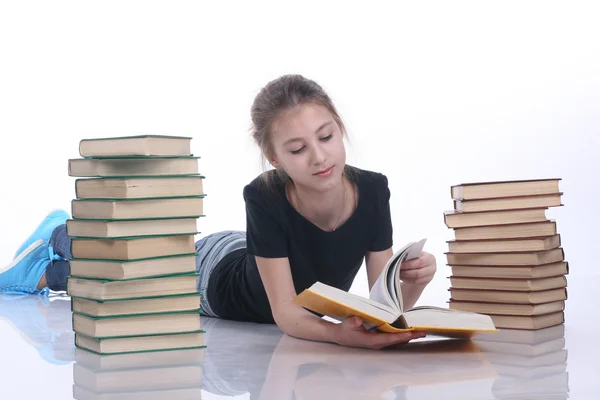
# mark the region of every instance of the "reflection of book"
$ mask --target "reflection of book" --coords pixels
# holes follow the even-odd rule
[[[563,324],[537,330],[504,329],[499,329],[497,333],[493,335],[478,334],[473,337],[474,341],[479,344],[484,341],[494,341],[518,344],[525,344],[534,345],[539,344],[556,339],[564,338],[565,334],[565,325]]]
[[[565,399],[568,397],[569,387],[568,383],[569,379],[568,372],[565,371],[537,378],[527,379],[516,377],[502,377],[496,380],[493,386],[492,390],[496,398],[507,399],[513,398],[518,399],[526,398],[529,399]]]
[[[76,385],[73,385],[73,398],[77,400],[200,400],[202,395],[202,391],[201,387],[186,388],[182,389],[160,390],[139,391],[131,392],[118,392],[100,393],[92,391]]]
[[[202,385],[202,364],[194,365],[146,368],[110,371],[94,371],[87,368],[80,364],[74,363],[73,370],[74,383],[78,386],[97,392],[110,392],[148,390],[178,389],[192,387],[198,387]]]
[[[365,298],[330,286],[320,282],[316,283],[298,295],[295,299],[296,303],[312,311],[340,320],[347,317],[356,316],[361,317],[368,327],[388,332],[395,332],[409,330],[423,330],[445,336],[470,336],[475,332],[495,331],[495,327],[490,317],[486,315],[453,310],[437,307],[418,307],[408,310],[403,310],[400,274],[401,262],[419,257],[421,253],[425,240],[414,243],[409,243],[393,255],[372,287],[369,298]]]
[[[563,349],[566,342],[564,337],[537,344],[525,344],[489,341],[475,341],[478,347],[485,352],[493,352],[507,354],[516,354],[533,357],[542,355]]]
[[[472,341],[483,352],[486,359],[490,361],[500,377],[494,384],[494,394],[500,398],[538,398],[542,399],[551,398],[564,398],[568,391],[567,360],[568,353],[565,347],[565,328],[562,324],[555,326],[533,331],[513,329],[500,329],[496,335],[475,335]]]
[[[514,354],[508,354],[491,352],[485,353],[486,359],[494,365],[500,364],[524,367],[530,367],[549,366],[567,363],[568,354],[567,349],[562,349],[537,356],[533,356]]]
[[[79,349],[75,350],[75,362],[84,366],[88,369],[96,371],[107,370],[132,369],[140,368],[161,367],[183,365],[192,365],[204,362],[206,349],[204,348],[193,349],[165,351],[123,354],[119,354],[106,356],[93,353]]]
[[[73,398],[80,400],[118,400],[143,399],[157,400],[200,399],[203,382],[203,373],[204,349],[177,350],[132,354],[124,354],[103,356],[76,349],[75,360],[73,367]]]
[[[491,389],[497,374],[485,357],[468,341],[439,340],[409,343],[401,352],[385,352],[374,356],[368,352],[342,352],[329,355],[323,362],[328,365],[319,368],[314,372],[298,379],[294,386],[294,398],[300,400],[333,397],[347,399],[370,399],[389,398],[390,391],[401,398],[416,399],[440,399],[440,393],[444,393],[444,398],[453,399],[493,399]]]

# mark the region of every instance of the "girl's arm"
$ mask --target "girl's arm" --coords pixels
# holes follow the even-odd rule
[[[293,302],[296,293],[291,274],[288,258],[266,258],[255,256],[259,272],[268,297],[275,322],[285,334],[300,338],[328,342],[336,342],[336,335],[337,329],[336,325],[313,314]]]
[[[290,336],[309,340],[335,343],[352,347],[381,348],[410,341],[410,340],[424,335],[419,332],[393,333],[382,333],[368,332],[362,325],[362,321],[357,318],[349,318],[341,323],[333,323],[315,315],[293,302],[296,292],[293,283],[288,258],[264,258],[256,256],[257,266],[268,297],[275,322],[283,332]]]
[[[431,254],[423,252],[421,256],[417,259],[402,263],[400,276],[402,281],[401,285],[402,293],[402,299],[404,307],[407,310],[413,307],[418,300],[427,284],[431,281],[436,270],[435,260]],[[379,252],[368,252],[366,256],[366,263],[369,286],[370,291],[388,261],[393,255],[393,250],[390,248]]]

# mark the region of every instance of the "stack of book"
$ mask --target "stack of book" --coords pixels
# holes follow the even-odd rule
[[[506,328],[535,330],[564,323],[564,312],[567,295],[567,275],[569,270],[555,220],[549,219],[547,215],[548,208],[561,206],[562,193],[559,189],[560,179],[539,179],[514,181],[471,183],[451,186],[451,195],[454,202],[454,210],[444,212],[446,226],[454,230],[454,239],[448,241],[447,263],[451,270],[449,308],[489,315],[497,328]]]
[[[82,140],[79,147],[81,158],[69,160],[69,175],[75,178],[75,198],[72,202],[72,217],[66,224],[71,243],[70,275],[67,284],[67,293],[71,296],[72,318],[76,346],[100,354],[112,354],[203,347],[203,332],[200,328],[200,294],[197,289],[195,239],[198,218],[203,216],[203,176],[198,173],[198,158],[191,153],[191,138],[171,136],[146,135]]]

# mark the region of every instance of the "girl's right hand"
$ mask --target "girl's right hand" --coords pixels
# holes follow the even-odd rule
[[[427,336],[425,332],[415,331],[396,333],[370,332],[363,325],[362,320],[358,317],[351,317],[346,319],[340,324],[338,324],[338,328],[335,339],[338,344],[350,347],[358,347],[374,349],[380,349],[391,346],[408,343],[410,340]]]

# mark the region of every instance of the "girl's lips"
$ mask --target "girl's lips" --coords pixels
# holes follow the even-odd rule
[[[315,174],[314,175],[322,177],[325,177],[330,175],[334,167],[334,166],[331,167],[325,170],[319,172]]]

